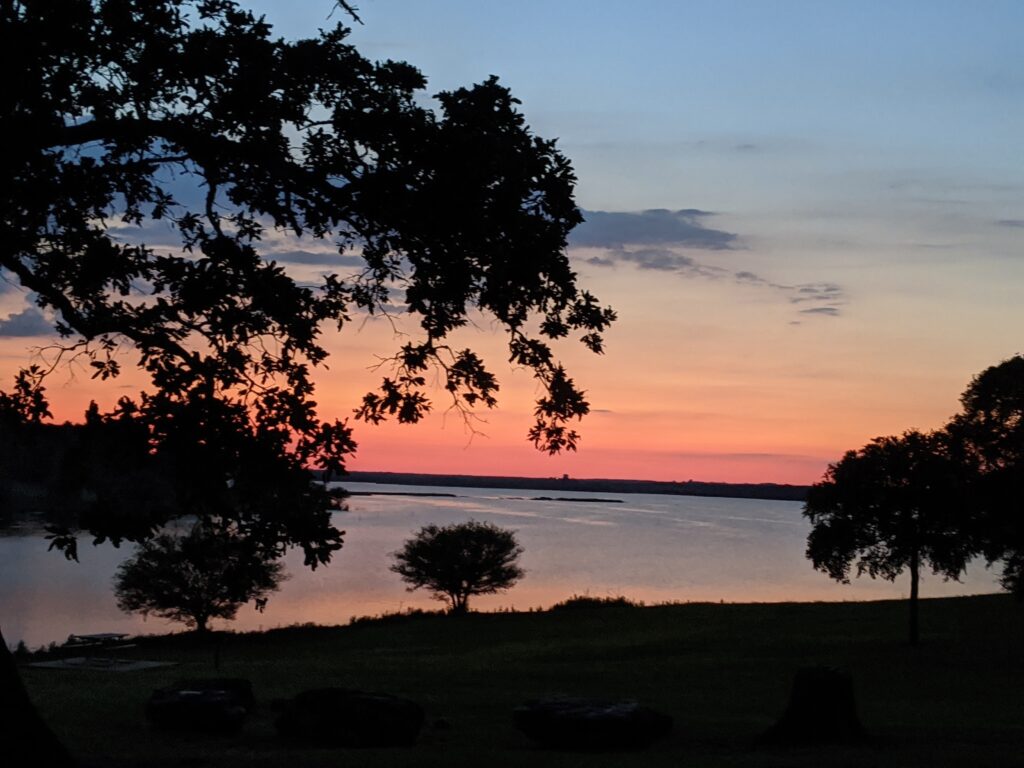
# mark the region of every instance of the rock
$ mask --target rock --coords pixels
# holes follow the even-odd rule
[[[786,710],[778,722],[759,739],[764,744],[791,745],[834,743],[857,743],[867,741],[867,736],[857,714],[851,676],[844,671],[833,667],[816,666],[799,669],[795,676],[790,700]]]
[[[339,688],[323,688],[303,692],[284,704],[275,724],[279,734],[288,739],[325,746],[344,747],[375,747],[410,746],[414,743],[425,718],[424,710],[414,702],[387,694]]]
[[[236,678],[216,679],[188,679],[179,681],[171,686],[154,691],[146,705],[146,717],[158,728],[193,730],[215,733],[230,733],[238,730],[255,703],[251,684],[248,680]]]
[[[513,718],[517,728],[546,747],[565,749],[592,751],[632,750],[645,748],[655,741],[668,735],[673,727],[671,717],[631,700],[613,701],[566,697],[552,697],[530,701],[514,710]]]

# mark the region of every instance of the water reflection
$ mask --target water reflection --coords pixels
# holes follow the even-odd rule
[[[474,608],[485,609],[546,607],[573,594],[623,595],[642,601],[720,601],[851,600],[906,597],[907,584],[861,579],[843,586],[812,570],[803,553],[808,527],[796,502],[645,495],[621,496],[623,503],[537,501],[524,496],[522,491],[449,488],[426,489],[352,483],[353,490],[450,492],[459,497],[357,496],[350,500],[350,511],[337,514],[336,525],[347,532],[344,547],[330,566],[311,571],[303,566],[301,553],[290,553],[285,564],[292,576],[272,598],[263,614],[244,607],[234,623],[215,622],[213,626],[255,629],[305,622],[345,623],[350,617],[441,605],[422,592],[407,593],[399,577],[388,570],[391,553],[421,525],[483,520],[514,529],[524,549],[525,579],[505,594],[474,598]],[[9,643],[21,638],[32,646],[65,639],[69,633],[112,631],[134,633],[175,631],[181,626],[159,619],[124,615],[115,606],[111,585],[116,566],[132,553],[130,548],[94,547],[83,540],[78,565],[46,549],[47,541],[35,536],[0,538],[0,625]],[[971,568],[963,583],[926,579],[921,587],[924,597],[996,591],[994,575],[979,565]],[[565,493],[573,498],[609,498],[608,494]]]

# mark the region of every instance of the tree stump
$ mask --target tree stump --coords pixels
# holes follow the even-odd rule
[[[851,676],[844,671],[833,667],[816,666],[801,669],[796,673],[789,703],[781,719],[760,738],[761,744],[792,745],[835,743],[860,743],[867,740],[867,736],[857,714]]]

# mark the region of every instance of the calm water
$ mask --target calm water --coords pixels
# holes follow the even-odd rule
[[[474,598],[470,605],[483,610],[543,608],[578,593],[599,596],[623,595],[642,601],[715,601],[859,600],[906,597],[909,579],[901,578],[892,583],[864,578],[842,586],[813,570],[803,555],[808,528],[799,503],[654,495],[558,493],[580,499],[617,498],[621,503],[535,501],[529,498],[553,492],[491,489],[435,488],[348,483],[350,490],[454,493],[457,497],[353,496],[349,511],[336,514],[336,524],[346,532],[345,545],[330,566],[311,571],[302,565],[301,553],[291,553],[285,562],[291,575],[261,615],[246,605],[234,623],[217,622],[214,626],[253,630],[304,622],[344,624],[350,617],[441,606],[422,591],[407,593],[399,577],[388,570],[390,556],[418,527],[476,519],[515,529],[524,550],[525,579],[504,594]],[[65,639],[69,633],[110,632],[161,633],[181,627],[161,619],[124,615],[116,606],[110,586],[116,566],[132,553],[130,548],[93,547],[85,539],[80,546],[80,563],[66,562],[61,555],[48,551],[42,537],[0,537],[0,626],[9,644],[23,638],[30,647]],[[922,596],[970,594],[996,591],[995,575],[977,564],[960,583],[924,577]]]

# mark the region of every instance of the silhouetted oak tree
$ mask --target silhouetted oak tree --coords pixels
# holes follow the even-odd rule
[[[947,579],[959,579],[974,551],[970,535],[966,492],[967,478],[962,465],[952,454],[946,434],[909,431],[899,437],[879,437],[857,451],[848,451],[840,461],[830,465],[823,480],[810,488],[803,512],[813,526],[808,538],[807,555],[817,569],[846,584],[855,562],[858,577],[865,573],[892,581],[906,569],[910,574],[910,641],[913,646],[919,643],[918,604],[920,572],[925,566]]]
[[[207,524],[197,523],[185,534],[164,533],[141,543],[134,555],[118,567],[114,584],[118,607],[127,612],[150,614],[180,622],[200,633],[206,633],[210,619],[233,620],[241,606],[252,600],[260,611],[265,605],[269,594],[278,589],[285,576],[282,563],[253,547],[252,543],[229,531],[217,530]]]
[[[437,370],[451,403],[462,409],[494,405],[499,383],[473,351],[448,345],[447,336],[480,313],[493,317],[508,335],[510,361],[533,371],[544,389],[529,436],[542,450],[574,449],[578,437],[570,424],[589,409],[547,342],[576,333],[597,352],[613,313],[579,288],[565,252],[567,233],[582,219],[573,199],[574,173],[553,142],[532,136],[510,93],[495,80],[437,95],[438,113],[420,105],[425,78],[407,63],[367,61],[349,43],[342,25],[298,42],[275,39],[268,24],[226,0],[75,0],[60,4],[9,0],[0,4],[4,47],[18,71],[9,73],[2,124],[7,143],[0,227],[0,266],[50,312],[65,339],[64,356],[85,360],[99,378],[117,377],[123,361],[115,352],[130,344],[152,383],[145,395],[122,401],[111,418],[135,420],[147,426],[154,452],[171,455],[182,484],[181,512],[218,515],[230,506],[263,541],[303,546],[309,564],[325,562],[340,544],[321,496],[304,482],[307,465],[338,471],[355,447],[348,425],[320,418],[313,397],[312,369],[325,360],[321,328],[345,326],[354,315],[391,312],[396,302],[418,322],[421,333],[398,349],[379,390],[365,395],[357,416],[365,420],[415,422],[432,406],[425,387],[428,371]],[[301,249],[319,241],[337,249],[337,268],[315,285],[303,284],[263,254],[272,233]],[[355,260],[362,265],[349,276],[337,274]]]
[[[510,588],[525,575],[516,562],[524,549],[517,544],[514,532],[486,522],[469,521],[465,523],[442,526],[431,525],[423,527],[413,538],[406,541],[402,549],[392,554],[396,562],[390,568],[410,585],[409,591],[424,587],[437,599],[448,602],[452,613],[466,613],[470,596],[499,592]]]
[[[1003,566],[1001,585],[1024,600],[1024,356],[1017,355],[985,370],[976,376],[961,397],[962,413],[955,417],[948,429],[964,452],[965,458],[977,473],[970,498],[976,513],[977,534],[981,550],[990,564],[1001,560]]]
[[[0,0],[0,41],[7,63],[0,128],[10,150],[3,153],[0,192],[0,270],[51,316],[63,338],[61,359],[85,362],[99,379],[116,378],[125,359],[148,374],[149,387],[101,418],[141,426],[149,453],[170,479],[175,498],[133,510],[130,530],[113,505],[97,508],[83,527],[100,539],[141,541],[153,536],[173,513],[233,525],[264,548],[302,546],[308,565],[327,562],[343,541],[331,522],[325,490],[309,483],[308,467],[337,471],[356,446],[348,424],[319,416],[311,373],[327,356],[320,335],[367,314],[387,314],[398,304],[420,329],[397,350],[379,390],[366,395],[356,415],[367,421],[416,422],[432,405],[424,386],[431,371],[438,372],[446,396],[459,409],[494,406],[499,383],[475,352],[451,344],[449,335],[482,315],[506,332],[510,361],[534,372],[542,389],[529,437],[542,451],[576,448],[575,422],[589,407],[548,343],[575,334],[595,353],[614,314],[578,286],[565,251],[567,234],[582,218],[573,198],[574,172],[553,141],[532,136],[510,93],[495,80],[437,95],[437,112],[423,106],[424,76],[399,61],[370,62],[351,45],[341,24],[302,41],[277,40],[266,23],[229,0]],[[337,252],[336,268],[316,284],[303,284],[269,257],[267,242],[284,238],[297,250],[327,244]],[[13,405],[38,408],[39,375]],[[54,544],[73,557],[75,540],[71,527],[55,533]]]

